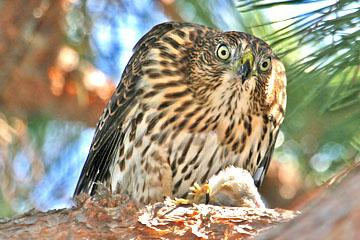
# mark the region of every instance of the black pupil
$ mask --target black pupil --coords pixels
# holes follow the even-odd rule
[[[269,65],[268,64],[267,62],[263,62],[262,67],[265,68]]]
[[[227,50],[222,50],[221,53],[221,55],[225,56],[227,52],[225,51]]]

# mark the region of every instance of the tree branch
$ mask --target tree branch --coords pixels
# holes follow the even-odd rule
[[[79,208],[55,210],[44,213],[35,211],[27,213],[21,216],[7,218],[0,220],[0,238],[39,239],[47,238],[56,239],[78,239],[82,238],[101,239],[129,239],[134,238],[139,239],[158,238],[163,237],[173,239],[181,237],[188,239],[208,238],[213,239],[221,239],[226,236],[230,238],[246,238],[252,236],[274,224],[290,219],[297,214],[293,211],[274,209],[220,207],[207,205],[177,206],[169,201],[148,206],[144,206],[123,195],[116,195],[106,199],[90,199],[88,195],[84,194],[79,196]]]

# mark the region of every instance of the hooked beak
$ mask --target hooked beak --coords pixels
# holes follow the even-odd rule
[[[250,53],[252,52],[246,52],[239,61],[237,66],[236,69],[237,74],[242,76],[242,83],[243,83],[250,77],[252,72],[254,59],[252,54]]]

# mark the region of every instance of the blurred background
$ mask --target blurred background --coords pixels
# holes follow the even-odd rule
[[[310,193],[337,172],[360,161],[360,3],[356,0],[329,1],[291,0],[280,2],[272,1],[186,0],[0,0],[0,11],[0,112],[0,218],[24,212],[34,207],[43,210],[68,206],[90,146],[95,126],[108,99],[118,83],[123,70],[132,54],[132,48],[140,38],[155,25],[169,20],[188,21],[226,30],[246,31],[266,40],[286,65],[288,81],[288,103],[285,121],[278,139],[274,156],[261,191],[271,207],[295,208],[305,201]]]

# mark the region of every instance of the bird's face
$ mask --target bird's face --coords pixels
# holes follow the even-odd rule
[[[284,67],[280,60],[272,51],[269,45],[260,39],[247,33],[237,32],[219,32],[211,38],[206,38],[198,44],[198,60],[206,63],[201,66],[195,64],[195,70],[198,77],[192,82],[196,85],[196,89],[208,88],[212,89],[212,97],[205,96],[201,96],[201,99],[211,99],[216,102],[221,102],[221,98],[234,96],[240,98],[248,97],[248,103],[258,105],[251,108],[258,109],[270,108],[274,102],[279,103],[279,101],[285,102],[280,92],[285,91],[286,80]]]
[[[218,61],[217,62],[223,69],[223,74],[228,75],[231,80],[240,82],[243,86],[246,81],[264,81],[271,71],[271,64],[274,57],[270,48],[263,42],[264,46],[257,48],[256,45],[249,43],[250,39],[243,39],[240,34],[236,41],[232,40],[233,35],[239,35],[233,32],[230,36],[228,34],[224,34],[217,39],[217,43],[214,50],[214,54]]]

